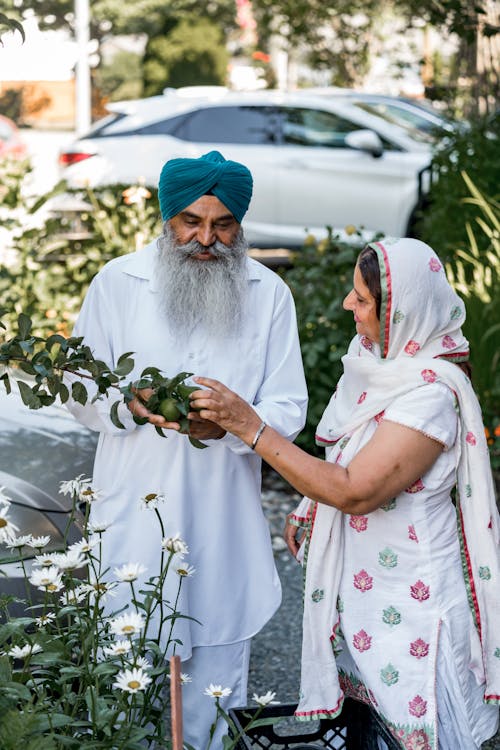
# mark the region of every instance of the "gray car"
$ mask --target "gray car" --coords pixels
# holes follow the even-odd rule
[[[50,543],[44,548],[44,552],[63,548],[64,535],[72,505],[71,498],[59,493],[61,481],[72,479],[82,474],[91,478],[97,435],[78,423],[63,406],[54,405],[35,411],[28,409],[23,403],[16,388],[9,396],[1,387],[0,396],[0,486],[4,495],[12,500],[8,515],[10,520],[19,530],[18,535],[50,536]],[[2,563],[0,567],[0,593],[25,597],[25,584],[21,567],[15,563]],[[74,521],[70,526],[67,539],[70,544],[81,538],[81,524],[83,517],[78,511]],[[1,543],[0,548],[0,558],[16,557],[16,551],[11,552]],[[19,607],[13,607],[10,614],[19,614]],[[33,549],[32,559],[37,554]]]

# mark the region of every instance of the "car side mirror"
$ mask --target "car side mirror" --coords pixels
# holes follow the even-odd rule
[[[367,129],[358,129],[347,134],[344,139],[345,143],[348,147],[367,152],[371,154],[374,158],[378,158],[382,156],[384,150],[382,142],[378,134],[371,130]]]

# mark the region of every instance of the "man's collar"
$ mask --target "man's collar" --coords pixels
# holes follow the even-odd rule
[[[143,248],[127,256],[123,256],[124,260],[122,268],[123,272],[129,275],[149,281],[149,289],[153,292],[157,292],[156,277],[154,273],[154,265],[158,250],[157,244],[158,240],[156,239]],[[257,261],[248,257],[247,261],[248,277],[249,281],[260,280],[262,277],[263,266]]]

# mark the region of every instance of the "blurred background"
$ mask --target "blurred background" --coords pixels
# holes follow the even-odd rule
[[[357,252],[368,239],[383,235],[412,235],[427,241],[443,259],[449,279],[466,302],[468,317],[465,331],[471,342],[474,383],[482,405],[486,432],[497,482],[500,469],[500,293],[499,4],[493,0],[229,0],[135,0],[132,4],[111,0],[0,0],[0,303],[7,325],[14,329],[21,310],[31,317],[36,335],[69,334],[91,278],[109,258],[140,248],[161,230],[155,183],[164,160],[176,156],[197,156],[214,148],[249,165],[255,180],[254,198],[244,223],[252,255],[281,273],[295,295],[307,379],[312,395],[307,428],[298,441],[313,451],[312,432],[340,372],[340,361],[351,335],[351,321],[341,307]]]

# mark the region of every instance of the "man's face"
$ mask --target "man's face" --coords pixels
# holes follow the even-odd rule
[[[183,210],[169,221],[170,226],[174,233],[178,243],[183,245],[195,239],[206,249],[194,255],[195,260],[211,261],[216,259],[209,249],[217,240],[229,247],[232,245],[240,229],[240,225],[234,217],[217,197],[209,195],[204,195]]]

